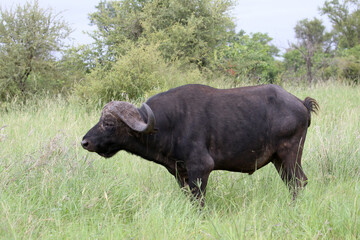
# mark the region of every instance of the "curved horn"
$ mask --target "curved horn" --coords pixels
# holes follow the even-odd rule
[[[113,115],[121,119],[128,126],[135,131],[143,133],[150,133],[154,132],[155,122],[155,118],[153,112],[149,106],[144,102],[142,106],[146,109],[147,117],[147,123],[144,122],[137,108],[132,104],[127,102],[119,101],[114,101],[109,103],[105,106],[103,111],[104,113],[108,112]]]
[[[143,102],[142,107],[143,105],[146,110],[147,114],[147,121],[146,128],[141,132],[150,133],[156,132],[155,127],[155,117],[153,112],[151,108],[145,103],[144,104]]]

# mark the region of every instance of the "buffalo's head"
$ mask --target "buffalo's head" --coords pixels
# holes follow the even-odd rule
[[[121,150],[126,148],[130,138],[134,137],[137,133],[150,133],[154,132],[155,118],[151,108],[146,103],[142,104],[146,111],[148,121],[144,122],[137,108],[133,105],[127,102],[117,101],[112,101],[105,105],[100,119],[98,123],[86,133],[81,143],[83,148],[91,152],[95,152],[102,156],[107,158],[111,157]]]

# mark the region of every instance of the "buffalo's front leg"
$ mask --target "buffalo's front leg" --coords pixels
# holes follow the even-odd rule
[[[190,190],[192,195],[192,198],[195,199],[199,200],[201,206],[204,206],[204,200],[206,188],[207,183],[209,175],[210,172],[207,173],[191,168],[188,171],[186,168],[180,167],[182,165],[180,164],[174,169],[172,169],[168,168],[168,170],[176,179],[178,183],[181,188],[185,188]]]
[[[181,188],[188,187],[188,178],[187,171],[184,164],[184,161],[176,161],[174,165],[170,167],[168,166],[166,167],[169,172],[173,175]]]
[[[207,186],[208,178],[210,173],[204,174],[205,173],[200,173],[196,171],[192,171],[190,172],[189,173],[189,179],[188,183],[190,191],[191,191],[192,197],[200,202],[201,207],[203,207],[205,202],[206,186]]]
[[[187,163],[187,166],[188,184],[192,194],[193,198],[198,200],[199,201],[201,206],[203,207],[205,202],[206,187],[210,173],[213,169],[214,165],[213,159],[209,156],[205,156],[207,157],[200,158],[200,160]]]
[[[188,186],[188,176],[187,171],[185,167],[184,161],[177,161],[175,164],[175,173],[174,175],[180,187],[183,188]]]

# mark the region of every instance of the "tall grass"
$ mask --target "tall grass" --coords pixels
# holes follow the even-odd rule
[[[172,176],[160,166],[124,152],[119,153],[111,159],[105,159],[81,149],[79,142],[84,134],[100,117],[100,111],[75,103],[69,103],[63,99],[44,99],[22,107],[8,106],[8,110],[0,113],[0,239],[7,239],[283,239],[360,239],[360,88],[337,84],[320,84],[311,88],[287,88],[301,98],[311,96],[319,102],[321,109],[319,115],[313,115],[306,142],[303,158],[304,170],[309,179],[308,185],[295,202],[271,164],[250,175],[220,171],[212,173],[209,181],[205,208],[201,210],[192,204],[178,187]]]

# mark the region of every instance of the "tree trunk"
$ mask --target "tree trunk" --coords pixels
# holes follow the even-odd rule
[[[30,74],[32,70],[31,66],[30,68],[29,66],[22,75],[22,76],[19,77],[18,81],[18,85],[20,90],[23,96],[25,94],[26,88],[26,81]]]
[[[312,75],[312,66],[311,57],[308,56],[306,59],[307,76],[307,80],[309,85],[311,84],[313,76]]]

